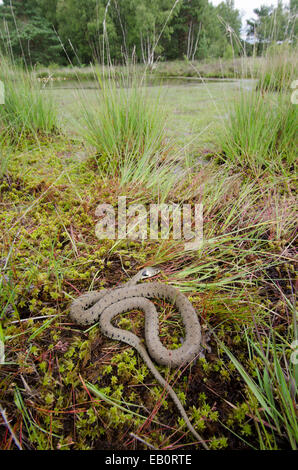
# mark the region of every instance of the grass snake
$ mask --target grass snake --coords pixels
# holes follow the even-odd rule
[[[207,451],[208,447],[189,421],[188,417],[181,403],[173,389],[160,374],[152,361],[153,358],[158,364],[173,367],[178,367],[186,364],[193,360],[199,353],[201,344],[201,327],[195,309],[187,298],[174,287],[158,282],[153,282],[138,284],[138,282],[154,276],[160,271],[155,268],[145,268],[126,283],[112,289],[104,289],[100,291],[92,291],[84,294],[72,302],[70,310],[71,318],[80,325],[90,325],[98,321],[103,334],[110,338],[124,342],[135,348],[143,359],[152,373],[158,381],[167,391],[176,405],[188,428]],[[185,327],[185,338],[182,346],[174,350],[169,350],[162,345],[159,336],[159,324],[158,313],[153,303],[149,299],[153,298],[166,299],[174,304],[180,313]],[[142,339],[130,332],[114,327],[111,322],[117,315],[134,309],[142,310],[145,314],[145,335],[147,350]]]

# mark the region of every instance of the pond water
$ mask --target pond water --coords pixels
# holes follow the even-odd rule
[[[191,87],[196,86],[203,86],[211,83],[226,84],[230,83],[231,84],[238,85],[242,83],[247,85],[251,84],[252,89],[255,83],[255,80],[247,79],[238,79],[216,78],[183,77],[164,77],[148,76],[144,82],[144,86],[150,87],[163,86],[168,87],[183,86],[187,86]],[[75,89],[94,90],[98,89],[98,82],[95,80],[81,80],[54,79],[42,84],[42,87],[48,89]]]
[[[201,147],[208,149],[212,148],[215,138],[224,126],[232,105],[234,101],[242,90],[249,93],[255,89],[257,81],[248,79],[242,80],[234,80],[220,79],[202,80],[198,78],[176,78],[159,79],[149,82],[147,89],[146,97],[161,106],[167,113],[166,135],[183,147],[187,147],[186,151],[189,152],[189,146],[196,148]],[[73,135],[78,134],[78,125],[86,107],[95,107],[101,104],[101,96],[98,85],[95,81],[80,81],[68,80],[52,82],[43,87],[45,93],[52,94],[58,105],[62,124],[67,132]]]

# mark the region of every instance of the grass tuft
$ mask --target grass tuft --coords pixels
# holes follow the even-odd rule
[[[259,174],[265,169],[274,172],[280,172],[285,168],[290,170],[296,159],[297,135],[297,107],[290,103],[290,96],[280,93],[276,95],[264,95],[259,92],[248,92],[241,89],[239,97],[232,105],[225,130],[221,137],[221,145],[223,152],[223,159]]]
[[[0,127],[1,131],[9,141],[15,142],[19,142],[24,138],[37,138],[57,134],[59,128],[57,111],[54,102],[49,95],[46,95],[41,88],[40,84],[29,70],[19,67],[9,60],[1,56],[1,69],[0,78],[4,84],[5,90],[5,104],[0,106]]]
[[[275,92],[290,91],[292,82],[297,78],[297,54],[287,43],[280,45],[274,44],[269,47],[263,59],[259,72],[260,78],[256,89],[267,92]]]

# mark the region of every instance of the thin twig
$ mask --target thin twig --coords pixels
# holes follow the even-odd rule
[[[132,432],[130,432],[130,436],[131,436],[142,443],[151,448],[155,450],[159,450],[156,447],[149,443],[144,440]]]
[[[21,445],[15,434],[8,421],[5,410],[0,406],[0,412],[3,418],[5,426],[6,426],[10,433],[12,438],[14,441],[19,450],[23,450]]]
[[[24,322],[32,320],[44,320],[48,318],[57,317],[59,316],[59,314],[55,314],[53,315],[41,316],[26,318],[12,321],[10,324],[16,324],[22,322]]]

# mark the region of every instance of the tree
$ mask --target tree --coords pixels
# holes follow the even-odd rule
[[[206,14],[208,6],[208,0],[183,0],[177,18],[173,18],[172,25],[173,29],[172,42],[172,55],[178,55],[179,58],[187,57],[189,59],[194,59],[197,51],[200,39],[204,36],[204,26],[206,22]]]
[[[272,6],[268,7],[263,5],[259,9],[255,9],[254,12],[257,17],[256,19],[247,20],[248,28],[247,36],[256,43],[257,54],[262,54],[272,42],[282,42],[288,40],[294,41],[297,30],[296,20],[297,16],[297,0],[292,0],[289,7],[284,7],[282,1],[280,0],[276,8]]]
[[[113,63],[127,61],[132,57],[151,66],[158,57],[168,61],[186,58],[190,60],[217,57],[229,58],[238,53],[241,43],[240,34],[241,22],[239,11],[235,9],[234,0],[224,0],[216,7],[208,0],[4,0],[0,7],[0,49],[10,49],[16,57],[21,57],[29,63],[41,63],[46,65],[52,62],[67,63],[67,55],[72,63],[86,64],[97,59],[106,61],[109,57]],[[256,42],[259,54],[274,39],[281,42],[284,37],[291,37],[292,42],[296,41],[297,31],[297,10],[298,0],[290,0],[289,6],[284,7],[280,0],[276,8],[263,6],[255,10],[257,18],[248,21],[248,37]]]
[[[172,18],[177,16],[182,0],[156,0],[153,2],[150,0],[112,0],[110,7],[110,15],[113,20],[117,30],[120,34],[119,39],[123,50],[128,59],[134,52],[138,58],[151,66],[156,56],[163,53],[165,45],[170,39],[173,32],[173,28],[170,24]]]
[[[0,5],[0,20],[2,20],[1,29],[1,48],[17,57],[22,57],[27,64],[33,64],[40,63],[45,65],[51,62],[59,62],[61,57],[59,41],[50,23],[42,14],[40,3],[38,0],[8,0],[4,0],[2,5]]]
[[[287,31],[288,35],[294,44],[297,42],[298,28],[298,24],[297,20],[298,14],[298,0],[290,0],[290,2],[288,6],[286,6],[286,10],[288,21]]]
[[[40,7],[42,16],[44,16],[52,26],[56,29],[58,28],[57,15],[57,8],[58,0],[39,0]]]
[[[197,59],[204,59],[208,57],[216,57],[223,56],[227,48],[230,48],[230,35],[232,30],[236,37],[240,36],[241,21],[239,12],[234,7],[234,2],[230,0],[221,3],[218,7],[214,7],[208,0],[183,0],[179,14],[177,18],[173,18],[173,34],[171,40],[171,54],[167,57],[172,59],[185,57],[192,60]],[[231,28],[227,31],[227,25]]]
[[[242,23],[240,13],[236,8],[235,10],[234,0],[226,0],[226,2],[222,2],[217,6],[216,11],[217,16],[220,22],[220,37],[227,39],[223,43],[222,54],[224,58],[228,58],[228,56],[231,56],[231,51],[232,49],[232,55],[239,53],[240,49],[240,34]]]
[[[80,62],[85,63],[89,63],[92,58],[92,52],[95,40],[96,22],[96,0],[58,0],[57,5],[57,20],[59,36],[64,45],[66,51],[71,60],[74,62],[77,56]]]

